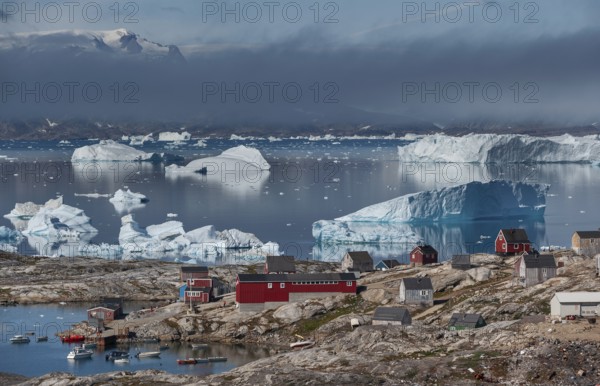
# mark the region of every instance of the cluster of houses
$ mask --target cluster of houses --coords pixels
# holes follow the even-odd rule
[[[288,303],[345,294],[357,294],[357,280],[363,272],[391,270],[401,264],[395,259],[380,260],[376,265],[369,253],[364,251],[352,251],[345,254],[341,263],[342,272],[318,273],[296,273],[294,256],[267,256],[262,273],[238,274],[235,285],[237,307],[241,311],[257,312],[267,309],[274,309]],[[526,287],[536,285],[556,276],[558,267],[552,254],[541,254],[534,249],[524,229],[501,229],[495,240],[495,250],[497,254],[518,256],[514,266],[514,277],[517,284]],[[189,304],[206,303],[231,290],[226,284],[209,275],[208,268],[199,266],[182,266],[181,271],[180,300]],[[558,292],[551,301],[551,315],[563,317],[567,315],[597,315],[600,311],[600,293],[578,292],[566,293]],[[434,289],[430,277],[413,277],[401,279],[398,300],[405,305],[432,306]],[[412,323],[410,312],[406,307],[378,307],[373,317],[373,325],[408,325]],[[600,254],[600,231],[579,231],[574,233],[571,246],[576,253],[590,255]],[[416,245],[409,255],[410,266],[438,264],[438,252],[430,244]],[[485,326],[485,321],[480,314],[456,313],[451,316],[448,327],[451,331]],[[470,254],[452,256],[451,266],[455,269],[466,270],[473,268]],[[88,311],[103,318],[111,318],[119,312],[115,305],[105,304]]]

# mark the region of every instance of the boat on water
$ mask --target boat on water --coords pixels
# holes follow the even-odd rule
[[[85,336],[81,335],[68,335],[64,336],[60,336],[61,342],[64,343],[76,343],[85,341]]]
[[[30,341],[29,337],[21,335],[14,335],[13,337],[9,339],[10,342],[16,344],[25,343],[29,343]]]
[[[37,342],[47,342],[48,340],[48,336],[38,336],[36,339]]]
[[[160,357],[160,351],[149,351],[145,352],[139,352],[135,354],[135,357],[138,358],[145,358]]]
[[[83,348],[88,349],[93,349],[97,348],[97,343],[84,343],[82,346]]]
[[[313,346],[315,343],[314,341],[308,340],[302,340],[304,341],[299,341],[292,343],[290,343],[290,348],[304,348]]]
[[[108,361],[115,361],[118,359],[129,358],[129,353],[124,351],[113,351],[108,354],[106,354],[105,359]]]
[[[93,351],[82,347],[75,347],[72,351],[71,350],[67,356],[67,359],[75,359],[73,360],[91,358],[92,354],[93,356]]]
[[[25,335],[32,336],[36,335],[35,334],[35,333],[36,332],[29,331],[25,332]]]
[[[198,343],[192,343],[191,345],[192,349],[203,349],[208,348],[208,344]]]
[[[194,358],[197,364],[198,363],[209,363],[209,359],[207,358]]]
[[[197,362],[198,361],[194,358],[189,358],[185,359],[177,359],[177,363],[180,365],[196,364]]]
[[[227,360],[227,358],[225,357],[208,357],[208,361],[211,362],[226,362]]]
[[[130,357],[122,357],[124,358],[119,358],[114,360],[114,363],[117,364],[126,364],[130,363],[129,358]]]

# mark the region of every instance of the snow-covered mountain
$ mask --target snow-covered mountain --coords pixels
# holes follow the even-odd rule
[[[176,45],[166,45],[150,41],[126,29],[121,28],[116,30],[100,31],[68,30],[41,32],[19,33],[0,36],[0,50],[13,50],[22,54],[27,53],[31,54],[58,51],[66,51],[76,55],[97,53],[129,55],[151,60],[164,60],[183,63],[185,59]]]

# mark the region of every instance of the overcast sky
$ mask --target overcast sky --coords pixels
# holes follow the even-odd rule
[[[445,121],[488,118],[501,120],[552,119],[585,123],[598,117],[600,30],[597,24],[600,8],[599,1],[543,1],[453,2],[378,0],[251,2],[187,0],[120,2],[117,13],[114,1],[82,2],[74,5],[71,20],[68,6],[60,6],[61,17],[56,17],[56,2],[42,1],[28,4],[30,12],[38,3],[40,19],[22,9],[22,2],[2,2],[0,34],[71,29],[92,30],[127,29],[157,43],[177,45],[188,59],[188,67],[172,77],[170,87],[183,89],[193,81],[298,82],[306,88],[314,82],[335,84],[336,89],[322,89],[323,93],[334,92],[339,104],[374,112],[400,115],[430,121]],[[121,71],[155,93],[146,98],[148,109],[157,105],[162,88],[152,83],[156,72],[138,67]],[[109,63],[97,69],[94,61],[87,63],[88,73],[101,78],[112,71]],[[19,64],[4,62],[12,79],[20,79]],[[255,107],[237,103],[234,107],[241,116]],[[177,100],[178,114],[192,108]],[[188,91],[180,93],[182,100],[189,96]]]

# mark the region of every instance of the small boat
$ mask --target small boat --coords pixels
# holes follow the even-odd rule
[[[139,352],[135,354],[135,357],[140,358],[145,358],[160,357],[160,351],[150,351],[146,352]]]
[[[309,340],[305,340],[303,341],[298,341],[290,344],[290,348],[303,348],[312,346],[316,343],[313,341]]]
[[[64,343],[76,343],[85,341],[85,336],[81,335],[70,335],[66,336],[60,336],[61,342]]]
[[[89,358],[93,355],[93,351],[91,350],[86,349],[82,347],[76,347],[67,355],[67,359],[75,359],[73,360]]]
[[[227,360],[227,358],[225,357],[208,357],[208,361],[211,362],[226,362]]]
[[[35,332],[29,331],[24,334],[30,336],[36,335],[35,334]]]
[[[118,358],[120,359],[115,359],[114,362],[116,364],[126,364],[130,363],[129,358]]]
[[[209,358],[194,358],[197,364],[198,363],[209,363]]]
[[[48,336],[38,336],[36,339],[37,342],[47,342],[48,340]]]
[[[97,348],[97,343],[84,343],[82,346],[83,348],[88,349],[93,349]]]
[[[129,358],[129,353],[124,351],[112,351],[111,353],[107,354],[106,353],[105,359],[108,361],[114,361],[118,359]]]
[[[192,343],[191,345],[192,349],[203,349],[208,348],[208,344],[196,343]]]
[[[16,335],[11,338],[8,340],[12,343],[18,344],[21,343],[29,343],[30,341],[30,339],[26,336],[20,335]]]
[[[180,365],[184,365],[195,364],[197,363],[196,359],[192,358],[188,358],[186,359],[177,359],[177,363]]]
[[[63,301],[59,302],[60,305],[66,305],[67,303]]]

